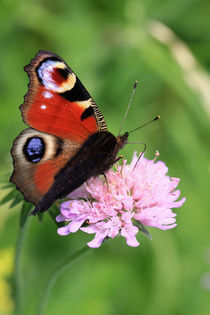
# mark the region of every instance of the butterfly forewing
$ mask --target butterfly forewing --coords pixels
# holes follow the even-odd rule
[[[28,93],[26,94],[24,102],[20,107],[24,122],[34,129],[54,135],[63,138],[67,138],[79,143],[83,143],[88,137],[91,134],[98,131],[107,129],[103,116],[88,92],[74,73],[60,57],[53,53],[45,51],[40,51],[25,69],[29,76],[30,80]]]

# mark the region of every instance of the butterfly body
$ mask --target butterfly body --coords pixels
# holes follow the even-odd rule
[[[116,161],[118,152],[125,144],[129,133],[116,137],[108,132],[104,118],[96,104],[75,74],[59,56],[47,51],[40,51],[25,69],[30,78],[29,89],[20,108],[24,122],[31,127],[21,132],[14,142],[11,152],[14,163],[14,171],[10,179],[23,194],[26,200],[36,204],[33,214],[46,211],[56,199],[62,198],[80,186],[90,177],[105,173]]]

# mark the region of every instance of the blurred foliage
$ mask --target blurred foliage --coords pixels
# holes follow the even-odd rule
[[[210,110],[210,2],[206,0],[161,0],[117,0],[113,1],[97,0],[58,1],[52,0],[0,0],[0,48],[1,67],[0,86],[1,102],[0,129],[0,172],[5,173],[12,170],[12,162],[9,152],[14,138],[26,127],[22,121],[19,107],[27,90],[28,78],[23,68],[40,49],[46,49],[61,55],[77,74],[103,112],[110,131],[117,135],[135,80],[140,81],[123,130],[130,130],[160,114],[161,120],[132,135],[129,141],[143,141],[147,143],[146,157],[152,158],[157,148],[160,153],[160,158],[169,166],[169,175],[181,178],[180,188],[187,201],[182,208],[178,210],[178,227],[174,230],[166,232],[149,229],[153,237],[152,243],[141,234],[141,248],[129,248],[121,238],[105,243],[100,249],[92,251],[63,273],[55,284],[46,309],[46,314],[122,315],[126,314],[163,315],[182,315],[187,314],[204,315],[209,314],[210,306],[209,292],[202,279],[210,272],[209,201],[209,183],[207,163],[209,150],[209,140],[208,117]],[[23,275],[23,314],[37,314],[37,306],[48,278],[52,271],[65,257],[84,246],[91,237],[81,232],[67,237],[58,236],[52,219],[46,214],[41,223],[35,217],[30,217],[23,249],[20,268]],[[19,226],[20,206],[10,209],[6,203],[1,207],[0,220],[0,250],[15,249]],[[139,151],[141,146],[127,145],[123,153],[126,158],[130,158],[134,149]],[[0,304],[0,314],[10,314],[10,309],[6,310]],[[11,278],[4,279],[13,289],[15,280]],[[8,299],[14,299],[14,295],[7,290]],[[0,199],[7,193],[1,189]]]

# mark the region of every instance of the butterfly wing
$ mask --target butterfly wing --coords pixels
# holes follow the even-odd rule
[[[14,170],[10,180],[12,182],[16,185],[17,189],[23,193],[25,200],[36,204],[43,197],[53,184],[55,176],[60,170],[78,150],[80,148],[80,144],[74,142],[68,139],[61,139],[57,137],[28,128],[21,132],[21,133],[15,140],[11,152],[14,163]]]
[[[82,143],[87,139],[89,135],[95,132],[107,130],[107,127],[101,112],[88,92],[74,73],[64,61],[64,60],[57,55],[53,53],[45,51],[40,51],[31,61],[29,65],[24,68],[28,74],[30,80],[28,92],[25,97],[24,102],[20,107],[23,119],[26,124],[35,129],[58,137],[73,140],[78,143]]]
[[[55,176],[76,153],[89,136],[98,131],[102,131],[107,129],[103,116],[93,100],[76,75],[60,57],[53,53],[45,51],[40,51],[31,61],[29,65],[24,68],[30,79],[28,91],[20,108],[24,122],[32,128],[26,129],[15,139],[11,153],[14,161],[14,171],[10,179],[23,194],[26,200],[36,204],[47,193],[54,182]]]

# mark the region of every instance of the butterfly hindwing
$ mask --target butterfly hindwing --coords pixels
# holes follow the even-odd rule
[[[106,124],[100,111],[88,92],[74,73],[68,66],[63,59],[53,53],[45,51],[40,51],[31,61],[29,65],[25,67],[25,71],[28,73],[30,81],[28,93],[26,95],[24,101],[20,108],[24,122],[34,129],[54,135],[61,138],[66,138],[82,144],[92,133],[103,130],[107,130]]]
[[[15,140],[11,152],[14,162],[14,170],[10,180],[12,182],[16,185],[17,189],[22,192],[26,200],[36,204],[49,189],[53,185],[54,179],[56,175],[73,155],[78,151],[80,145],[68,139],[62,139],[45,133],[39,132],[31,128],[29,128],[22,131],[20,135]]]

